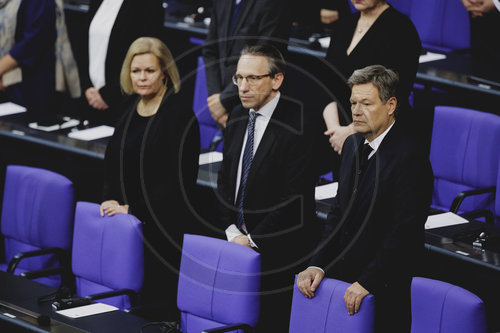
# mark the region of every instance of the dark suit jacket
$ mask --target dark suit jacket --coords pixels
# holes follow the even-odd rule
[[[361,177],[357,176],[358,146],[364,142],[364,138],[358,133],[349,137],[343,146],[339,182],[339,189],[324,229],[321,242],[310,264],[326,268],[327,275],[352,283],[356,281],[376,297],[377,318],[386,314],[395,316],[402,310],[400,318],[410,319],[410,285],[417,261],[418,255],[424,245],[424,226],[431,200],[433,176],[429,160],[421,144],[408,135],[400,123],[396,122],[384,139],[376,152],[368,162],[366,169]]]
[[[239,101],[236,87],[230,79],[235,72],[240,53],[245,46],[271,42],[282,51],[286,50],[290,27],[290,10],[285,0],[244,0],[234,27],[232,36],[228,36],[234,0],[216,0],[213,7],[209,31],[203,49],[203,55],[206,67],[207,86],[209,94],[221,93],[221,99],[225,107],[229,112]]]
[[[284,99],[282,95],[262,138],[254,157],[248,178],[244,203],[245,213],[245,221],[247,229],[262,254],[263,269],[272,268],[289,263],[296,263],[298,256],[304,257],[307,253],[308,235],[314,216],[314,177],[310,171],[310,155],[309,136],[303,124],[303,115],[299,104]],[[234,203],[237,171],[243,141],[248,121],[248,110],[239,105],[233,110],[225,132],[224,157],[218,179],[218,193],[222,205],[221,212],[222,227],[226,228],[237,221],[237,207]],[[306,264],[308,260],[302,259],[302,264]],[[300,238],[300,243],[295,242]],[[297,244],[303,244],[302,248]]]
[[[99,91],[105,102],[109,105],[111,109],[115,108],[123,102],[124,98],[121,92],[120,83],[120,74],[124,58],[131,43],[140,37],[145,36],[156,37],[160,38],[164,20],[164,10],[162,6],[161,0],[149,0],[145,1],[135,0],[124,0],[111,31],[107,52],[105,64],[105,76],[106,84]],[[88,13],[88,23],[86,31],[85,45],[83,49],[83,60],[80,66],[80,74],[82,89],[83,93],[88,88],[93,86],[89,76],[88,31],[90,24],[101,4],[103,0],[91,0]]]

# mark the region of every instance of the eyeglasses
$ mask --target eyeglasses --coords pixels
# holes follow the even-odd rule
[[[266,77],[272,77],[276,74],[272,73],[267,73],[269,74],[259,75],[252,75],[244,76],[237,74],[233,74],[232,79],[233,83],[238,86],[243,82],[243,79],[246,79],[248,85],[253,86],[257,84],[260,80]]]

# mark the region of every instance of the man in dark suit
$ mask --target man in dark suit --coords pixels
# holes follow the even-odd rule
[[[306,297],[311,298],[325,275],[351,283],[344,296],[347,312],[352,316],[358,311],[365,296],[370,293],[375,295],[376,313],[375,320],[376,332],[409,332],[411,320],[410,297],[410,287],[419,254],[424,244],[424,227],[431,199],[433,178],[430,163],[423,147],[410,136],[395,118],[397,104],[396,91],[398,80],[397,74],[379,65],[372,65],[354,72],[349,81],[352,91],[350,99],[354,125],[356,132],[347,139],[343,147],[338,192],[324,228],[321,241],[307,269],[298,275],[297,285]]]
[[[287,331],[294,274],[299,265],[304,266],[307,262],[304,256],[313,249],[312,237],[314,216],[314,177],[310,167],[310,145],[308,130],[304,125],[301,105],[290,100],[281,94],[279,90],[284,79],[284,59],[275,47],[268,45],[256,45],[243,50],[233,79],[238,88],[241,104],[232,110],[225,132],[224,156],[218,179],[218,193],[221,204],[221,220],[228,240],[252,248],[262,254],[262,297],[259,329],[265,332],[275,328],[277,332]]]
[[[231,80],[231,76],[234,74],[241,50],[248,45],[270,43],[276,46],[282,52],[286,50],[290,28],[290,10],[285,0],[216,0],[214,3],[208,35],[202,51],[206,67],[207,88],[209,96],[207,100],[209,109],[213,118],[224,127],[231,109],[239,103],[237,91]]]

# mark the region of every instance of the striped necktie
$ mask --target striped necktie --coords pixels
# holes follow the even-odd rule
[[[254,142],[254,138],[255,122],[258,115],[255,111],[250,111],[249,121],[247,127],[247,139],[246,144],[244,150],[242,162],[242,170],[241,175],[240,186],[238,194],[239,199],[238,204],[237,226],[240,230],[244,223],[244,218],[243,205],[245,194],[246,184],[253,158]]]

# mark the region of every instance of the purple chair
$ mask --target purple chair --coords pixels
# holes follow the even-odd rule
[[[28,272],[45,270],[46,277],[34,279],[38,282],[55,287],[59,287],[61,283],[60,275],[52,275],[60,273],[57,268],[63,265],[69,266],[69,256],[68,252],[71,247],[73,228],[74,200],[73,195],[73,183],[64,176],[44,169],[15,165],[8,165],[6,174],[1,221],[1,232],[4,237],[5,251],[5,261],[0,263],[0,269],[18,275]]]
[[[201,148],[205,150],[222,152],[222,133],[218,128],[217,123],[211,116],[207,103],[207,99],[208,95],[204,62],[201,56],[198,59],[197,72],[195,81],[195,85],[193,101],[193,109],[198,119],[200,130]]]
[[[498,175],[500,148],[500,116],[464,108],[443,106],[436,106],[435,110],[431,144],[430,159],[434,174],[434,186],[432,202],[432,208],[459,213],[481,210],[494,211],[494,193]]]
[[[460,287],[440,281],[418,277],[414,277],[412,282],[411,291],[412,321],[411,333],[487,333],[487,328],[485,308],[482,300],[472,293]]]
[[[375,298],[370,294],[363,299],[359,312],[352,316],[348,315],[344,300],[344,295],[346,290],[350,285],[345,282],[328,278],[324,278],[316,292],[314,298],[309,299],[304,296],[295,285],[293,295],[289,333],[296,333],[310,332],[321,333],[335,333],[352,332],[361,333],[374,331]]]
[[[418,1],[412,1],[409,16],[413,22],[418,32],[424,48],[444,52],[467,49],[470,47],[470,21],[468,13],[461,2],[456,0],[420,0]]]
[[[185,333],[224,331],[238,332],[255,326],[258,320],[260,304],[260,273],[261,265],[260,254],[244,246],[218,239],[202,236],[186,234],[184,238],[179,278],[177,304],[181,314],[181,331]]]
[[[406,15],[409,17],[410,15],[412,3],[412,0],[388,0],[387,2],[391,5],[397,10]]]
[[[137,304],[137,293],[142,289],[144,268],[142,232],[142,223],[132,215],[126,214],[117,214],[111,217],[107,216],[101,218],[98,204],[86,202],[78,202],[76,207],[72,257],[72,270],[75,276],[76,288],[77,295],[85,297],[115,306],[121,309],[125,309]]]

